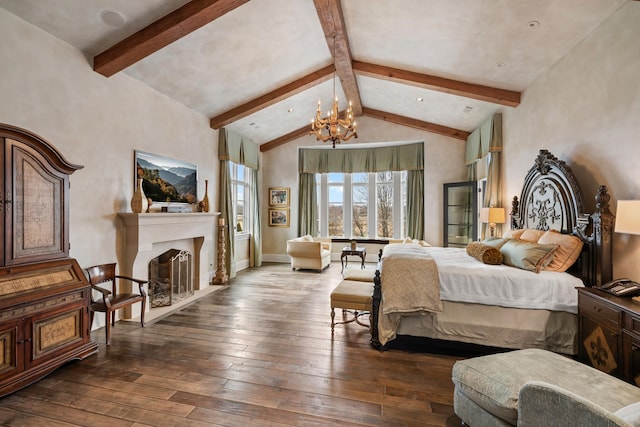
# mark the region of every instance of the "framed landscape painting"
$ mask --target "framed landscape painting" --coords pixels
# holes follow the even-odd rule
[[[135,178],[143,178],[143,189],[146,197],[151,199],[155,204],[164,205],[168,203],[175,203],[192,204],[197,203],[197,165],[145,152],[135,150]]]
[[[285,209],[279,208],[269,208],[269,226],[285,227],[289,227],[290,222],[290,217],[289,212],[291,211],[287,208]]]
[[[289,195],[290,191],[288,187],[273,187],[269,189],[269,205],[276,207],[288,207],[290,203],[289,199]]]

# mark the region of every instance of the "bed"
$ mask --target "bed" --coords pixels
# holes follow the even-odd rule
[[[520,198],[513,197],[510,232],[517,236],[516,229],[539,235],[557,232],[572,236],[562,236],[582,242],[568,270],[534,272],[506,265],[487,265],[470,255],[462,248],[426,248],[415,245],[389,245],[385,248],[375,274],[371,326],[371,343],[375,348],[384,349],[398,336],[424,337],[510,349],[541,348],[564,354],[577,354],[577,287],[598,285],[612,279],[611,236],[614,218],[609,209],[610,197],[605,186],[600,186],[596,195],[596,209],[592,214],[585,213],[582,194],[571,169],[546,150],[540,150],[533,165],[526,175]]]

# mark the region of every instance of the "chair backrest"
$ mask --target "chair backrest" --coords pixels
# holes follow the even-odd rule
[[[112,291],[115,295],[116,291],[115,286],[116,267],[116,263],[105,264],[97,265],[86,268],[87,274],[88,274],[89,284],[96,285],[110,281],[112,284]]]

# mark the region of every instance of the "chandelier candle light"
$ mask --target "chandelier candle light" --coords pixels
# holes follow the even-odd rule
[[[318,101],[317,110],[315,117],[311,119],[311,130],[309,134],[316,134],[316,140],[324,142],[332,141],[333,148],[342,141],[347,141],[353,137],[357,138],[356,123],[353,116],[352,106],[352,102],[349,100],[349,107],[343,115],[344,118],[340,118],[338,98],[336,95],[336,79],[334,71],[333,82],[333,102],[331,110],[327,112],[326,118],[322,118],[321,105],[321,100]],[[335,58],[335,34],[334,36],[333,49]]]

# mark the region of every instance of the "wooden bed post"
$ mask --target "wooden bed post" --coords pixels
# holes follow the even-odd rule
[[[378,322],[380,305],[382,296],[381,291],[380,265],[383,251],[381,248],[378,254],[378,265],[375,272],[374,281],[374,285],[372,297],[372,310],[370,314],[370,330],[371,334],[370,345],[376,349],[382,350],[383,347],[379,340]]]

